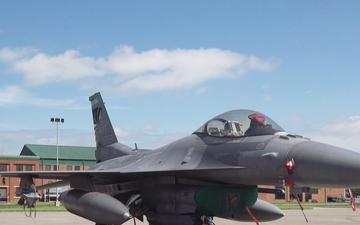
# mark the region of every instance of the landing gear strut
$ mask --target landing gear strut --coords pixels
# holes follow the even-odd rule
[[[207,216],[201,216],[202,225],[215,225],[215,223],[213,221],[213,217]]]

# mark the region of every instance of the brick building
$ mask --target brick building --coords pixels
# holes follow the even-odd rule
[[[38,170],[40,169],[39,164],[39,156],[0,156],[0,171],[27,171]],[[18,198],[20,178],[8,178],[2,177],[0,180],[0,202],[13,202]],[[36,182],[37,186],[40,183]]]
[[[0,171],[32,171],[36,170],[45,171],[53,171],[57,170],[56,161],[56,146],[50,145],[41,145],[25,144],[19,156],[0,156]],[[95,164],[95,147],[67,146],[59,146],[59,170],[84,170]],[[0,202],[16,202],[19,197],[19,190],[20,178],[8,178],[2,177],[0,180]],[[43,185],[51,182],[51,180],[39,179],[34,179],[36,186]],[[44,196],[48,190],[45,190],[39,193]]]
[[[309,188],[302,188],[298,197],[299,197],[300,201],[305,202],[315,202],[324,203],[338,199],[345,198],[345,189],[339,188],[323,188],[319,189]],[[277,194],[273,194],[259,193],[259,198],[266,201],[271,202],[284,202],[284,201],[288,202],[294,200],[289,187],[285,187],[285,193],[278,192]],[[264,186],[264,188],[274,188],[272,187]]]

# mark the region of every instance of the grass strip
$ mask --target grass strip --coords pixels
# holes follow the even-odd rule
[[[302,205],[304,209],[323,208],[348,208],[352,207],[348,204],[346,203],[303,203]],[[284,202],[282,203],[275,203],[276,206],[283,210],[295,209],[299,209],[299,205],[297,203],[293,202]]]
[[[67,210],[65,208],[61,206],[59,207],[55,206],[55,203],[45,203],[41,202],[37,203],[36,211],[38,212],[62,212]],[[20,212],[24,211],[24,207],[17,204],[2,204],[4,205],[0,205],[0,213],[3,212]],[[30,209],[26,209],[27,211]]]

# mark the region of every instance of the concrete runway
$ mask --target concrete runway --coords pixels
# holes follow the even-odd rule
[[[39,212],[37,219],[26,218],[23,213],[16,212],[14,213],[0,213],[0,224],[3,225],[95,225],[93,223],[81,218],[66,212]],[[360,211],[352,212],[351,209],[331,209],[317,208],[319,209],[305,210],[309,220],[309,224],[324,225],[360,225]],[[269,225],[305,225],[306,223],[300,211],[298,210],[285,210],[286,216],[280,220],[274,222],[262,223],[260,224]],[[233,225],[237,224],[252,225],[255,223],[244,223],[216,218],[214,222],[217,225]],[[137,225],[146,225],[148,224],[137,221]],[[124,225],[133,225],[133,221],[129,221]]]

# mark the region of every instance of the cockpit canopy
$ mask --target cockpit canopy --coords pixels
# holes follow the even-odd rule
[[[281,127],[268,117],[261,113],[249,110],[234,110],[222,114],[215,117],[206,123],[198,129],[195,133],[202,133],[210,136],[219,137],[237,137],[248,136],[269,135],[274,134],[277,132],[285,131]]]

